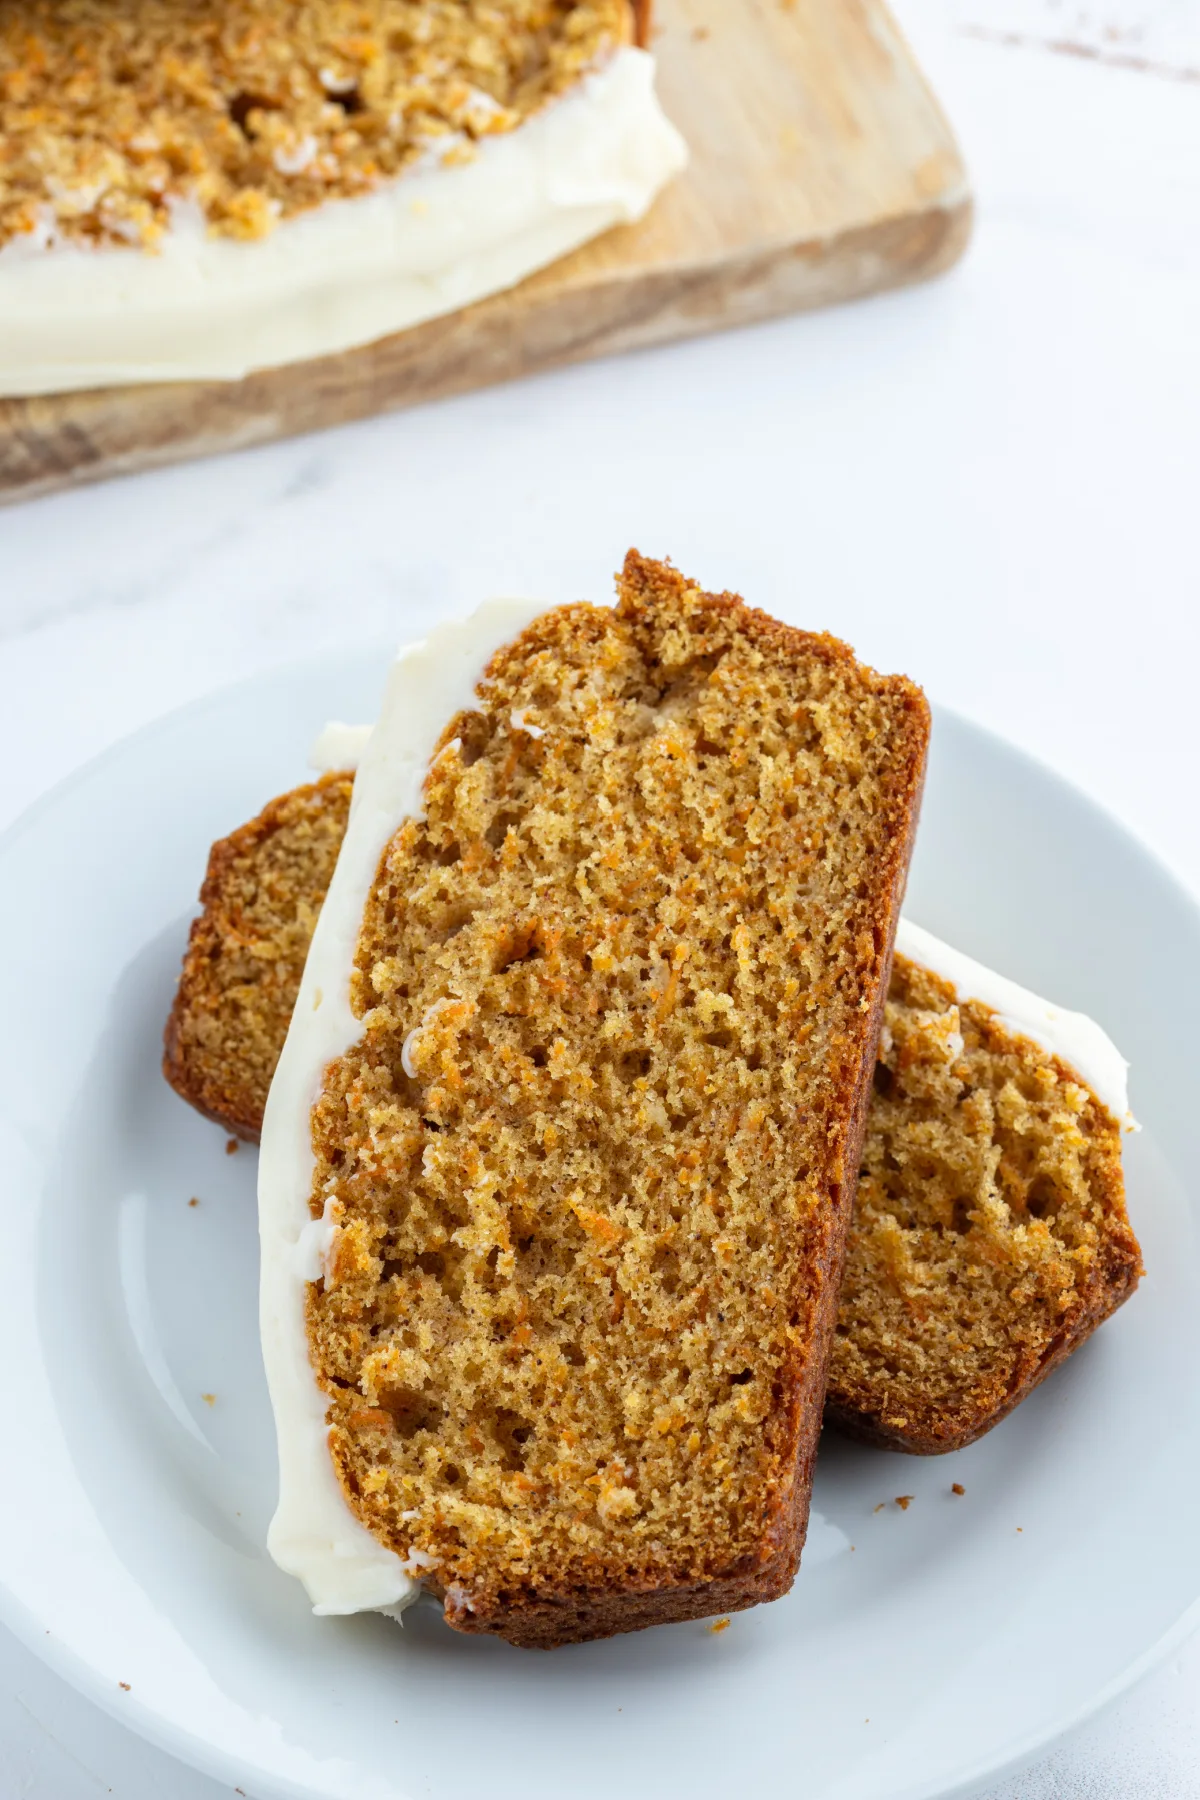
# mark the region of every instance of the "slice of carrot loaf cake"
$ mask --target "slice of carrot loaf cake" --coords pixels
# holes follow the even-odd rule
[[[30,394],[137,381],[230,377],[363,344],[503,289],[619,222],[638,219],[687,155],[655,98],[645,0],[205,0],[24,0],[0,11],[0,395]]]
[[[324,1611],[394,1606],[430,1589],[453,1626],[540,1647],[747,1606],[787,1591],[803,1542],[837,1291],[890,953],[916,818],[928,733],[925,699],[907,680],[875,676],[835,640],[794,630],[630,553],[615,608],[497,603],[401,655],[356,779],[349,821],[265,1111],[259,1181],[264,1355],[279,1431],[281,1495],[269,1545]]]
[[[1126,1213],[1121,1157],[1121,1130],[1130,1126],[1124,1060],[1093,1020],[1050,1005],[904,920],[900,926],[825,1400],[827,1421],[887,1446],[921,1454],[952,1450],[973,1441],[1002,1419],[1132,1293],[1141,1273],[1140,1252]]]

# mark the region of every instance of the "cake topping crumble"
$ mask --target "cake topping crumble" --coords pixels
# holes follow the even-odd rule
[[[16,240],[152,248],[181,208],[197,211],[210,234],[236,239],[261,239],[279,222],[331,199],[359,196],[430,156],[452,162],[470,158],[479,139],[516,128],[628,36],[629,0],[264,0],[28,0],[0,10],[0,248]]]

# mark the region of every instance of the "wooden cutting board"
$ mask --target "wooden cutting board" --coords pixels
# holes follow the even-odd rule
[[[961,254],[970,232],[971,202],[961,159],[949,128],[895,24],[879,0],[656,0],[654,36],[662,101],[691,147],[691,165],[638,226],[620,228],[502,295],[363,348],[236,381],[133,386],[0,402],[0,498],[28,497],[92,479],[253,445],[587,358],[707,332],[909,283],[945,269]]]

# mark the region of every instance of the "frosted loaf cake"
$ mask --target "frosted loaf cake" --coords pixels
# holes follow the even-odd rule
[[[644,9],[623,0],[181,0],[26,0],[0,12],[0,395],[34,394],[130,382],[239,377],[251,370],[324,355],[385,336],[509,286],[615,224],[639,218],[687,156],[655,98]]]
[[[325,1611],[400,1604],[425,1585],[457,1628],[544,1646],[757,1603],[790,1586],[803,1540],[834,1306],[890,949],[922,777],[929,715],[918,689],[864,670],[836,641],[794,631],[630,554],[616,610],[578,605],[538,616],[492,609],[401,657],[356,780],[349,823],[265,1113],[260,1171],[263,1347],[279,1429],[282,1489],[270,1547]]]

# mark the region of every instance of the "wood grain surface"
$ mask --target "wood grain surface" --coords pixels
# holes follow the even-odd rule
[[[956,260],[970,235],[971,205],[964,170],[949,127],[889,14],[877,0],[657,0],[653,38],[663,105],[689,141],[691,166],[637,226],[619,228],[506,293],[359,349],[235,381],[130,386],[0,402],[0,499],[29,497],[81,482],[305,432],[574,361],[680,338],[862,295],[931,276]]]

